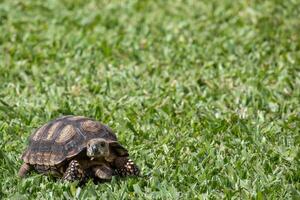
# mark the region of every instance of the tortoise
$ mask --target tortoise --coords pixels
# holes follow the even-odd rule
[[[139,168],[129,157],[128,151],[119,143],[115,134],[109,127],[93,119],[82,116],[76,116],[68,115],[53,120],[45,124],[39,128],[30,136],[29,145],[21,157],[24,162],[20,168],[18,175],[22,178],[32,170],[45,174],[50,174],[68,181],[73,181],[77,180],[81,182],[91,178],[102,180],[110,180],[114,175],[121,176],[139,176]]]

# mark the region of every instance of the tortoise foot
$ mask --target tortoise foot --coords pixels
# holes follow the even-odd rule
[[[64,174],[64,175],[62,179],[65,181],[73,181],[77,180],[81,182],[81,181],[85,180],[85,175],[84,171],[80,165],[80,163],[76,160],[72,160],[69,164],[68,168],[67,169]]]
[[[120,176],[139,176],[140,172],[140,171],[136,164],[130,159],[127,158],[129,157],[120,157],[116,159],[115,164],[116,168],[115,173]]]

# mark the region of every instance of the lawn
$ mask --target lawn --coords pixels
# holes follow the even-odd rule
[[[278,1],[184,0],[129,0],[125,1],[111,0],[0,0],[0,199],[153,199],[300,199],[300,0]],[[141,167],[143,178],[114,179],[110,183],[96,184],[90,182],[81,187],[74,183],[66,183],[35,173],[22,180],[16,176],[21,163],[20,156],[28,144],[28,137],[34,130],[50,120],[65,114],[83,115],[94,118],[108,125],[116,132],[121,143],[128,148],[132,158]]]

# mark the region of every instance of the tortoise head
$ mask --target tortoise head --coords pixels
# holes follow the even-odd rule
[[[88,141],[87,146],[87,156],[91,158],[92,159],[100,158],[104,158],[106,161],[111,162],[117,157],[120,156],[124,156],[128,155],[128,153],[126,149],[117,142],[115,141],[111,141],[101,138],[96,138]]]
[[[109,154],[109,146],[108,142],[105,139],[99,138],[95,139],[93,139],[89,141],[88,140],[87,147],[87,156],[93,158],[107,157]]]

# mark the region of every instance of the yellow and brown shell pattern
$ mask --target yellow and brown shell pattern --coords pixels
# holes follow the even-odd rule
[[[79,154],[86,146],[86,142],[91,139],[96,138],[104,138],[113,141],[117,141],[116,135],[106,126],[92,119],[81,116],[64,116],[49,122],[44,125],[36,130],[31,136],[29,142],[29,146],[22,156],[23,161],[32,165],[39,165],[54,166],[58,165],[67,159],[75,156]]]

